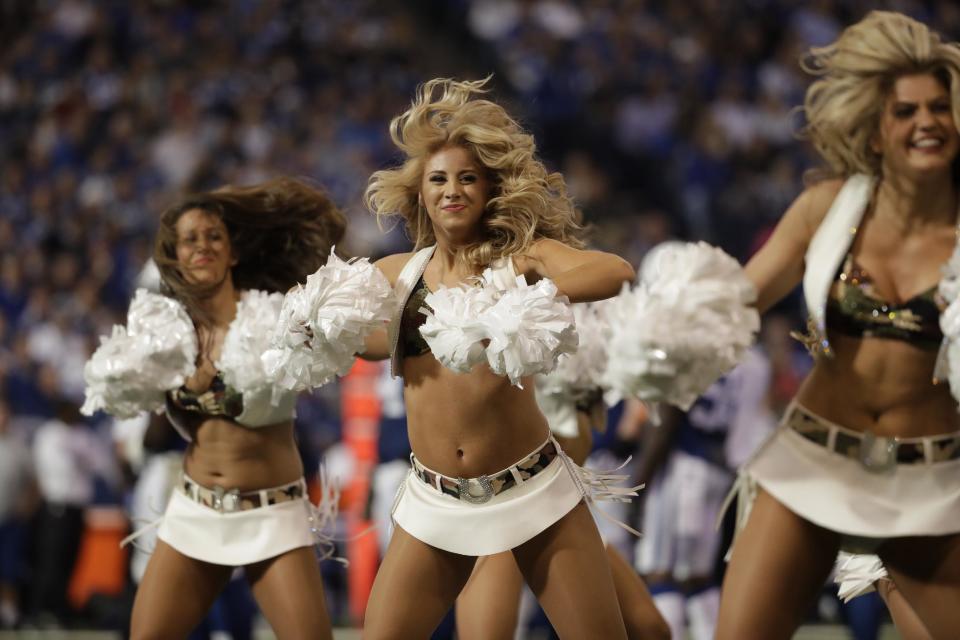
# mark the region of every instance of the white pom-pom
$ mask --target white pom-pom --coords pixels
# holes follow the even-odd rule
[[[519,386],[522,377],[551,371],[556,367],[558,358],[563,354],[577,351],[578,337],[573,312],[566,298],[559,295],[554,281],[544,278],[531,287],[521,275],[516,279],[517,286],[502,292],[494,304],[481,314],[480,320],[486,331],[489,341],[486,350],[488,364],[495,373],[507,376],[513,384]]]
[[[575,304],[571,306],[579,339],[579,344],[575,352],[561,355],[558,359],[556,368],[543,376],[544,380],[538,383],[538,388],[568,394],[579,391],[592,391],[600,386],[602,377],[607,367],[607,345],[609,338],[609,325],[607,315],[608,300],[585,304]]]
[[[842,552],[838,555],[834,581],[839,587],[838,595],[845,603],[854,598],[874,590],[876,582],[882,579],[888,578],[888,574],[880,558],[876,555],[858,554],[850,554]]]
[[[950,258],[941,268],[941,272],[942,276],[938,286],[938,292],[948,304],[956,300],[960,294],[960,244],[958,244]]]
[[[480,319],[482,315],[494,302],[494,295],[491,289],[464,285],[460,287],[441,287],[435,292],[428,293],[424,300],[426,307],[419,310],[428,317],[419,330],[434,357],[447,368],[459,373],[465,373],[484,360],[484,346],[482,341],[488,337]]]
[[[115,325],[111,336],[101,336],[101,344],[84,366],[85,400],[80,412],[89,416],[100,410],[120,418],[133,418],[142,412],[156,409],[163,405],[164,398],[162,390],[153,385],[144,386],[140,375],[142,358],[136,339],[128,335],[124,327]]]
[[[601,380],[607,366],[607,345],[609,334],[605,308],[609,301],[573,304],[572,309],[579,338],[579,344],[576,352],[561,355],[554,370],[536,377],[536,392],[537,402],[546,417],[554,434],[565,437],[576,437],[578,432],[577,407],[591,404],[595,401],[605,400]],[[600,407],[591,407],[591,412],[596,412],[594,424],[599,428],[605,425],[605,410],[608,405],[605,401]]]
[[[948,262],[942,267],[942,277],[938,287],[938,292],[947,304],[947,308],[941,313],[939,324],[946,341],[938,358],[935,376],[948,379],[952,395],[955,399],[960,400],[960,299],[960,245],[958,245]]]
[[[85,366],[86,400],[81,410],[87,416],[101,409],[120,418],[133,417],[144,411],[157,410],[163,406],[164,392],[179,387],[194,372],[198,349],[194,326],[184,308],[176,300],[138,288],[129,310],[127,328],[115,326],[111,336],[101,338],[101,344]]]
[[[665,401],[686,410],[717,379],[735,366],[752,343],[759,326],[759,314],[751,305],[756,299],[755,289],[737,262],[721,250],[702,243],[673,245],[658,252],[653,263],[645,267],[640,283],[633,289],[625,288],[609,307],[611,334],[609,345],[609,363],[603,381],[617,391],[648,401]]]
[[[279,387],[299,391],[307,388],[314,379],[326,378],[326,373],[320,372],[313,377],[311,371],[314,364],[310,340],[309,321],[311,307],[306,291],[299,285],[285,295],[276,328],[270,337],[271,348],[262,353],[261,360],[269,379],[273,380]]]
[[[522,276],[517,277],[511,288],[505,288],[493,282],[489,268],[480,279],[484,286],[443,288],[426,296],[425,303],[429,308],[420,309],[428,318],[420,329],[434,356],[444,366],[463,374],[485,360],[495,374],[507,376],[518,387],[522,377],[552,371],[561,355],[574,352],[577,347],[577,333],[573,314],[565,298],[558,297],[555,284],[547,278],[530,287]]]
[[[947,341],[943,348],[945,349],[945,358],[946,364],[945,371],[937,372],[940,375],[945,375],[946,379],[948,380],[951,392],[955,399],[960,400],[960,340],[944,332],[947,337]],[[948,307],[948,311],[959,304],[955,302]],[[946,314],[940,319],[942,323]],[[956,317],[958,313],[954,313],[953,316]],[[960,311],[959,307],[954,311]]]
[[[221,350],[221,356],[214,365],[223,373],[225,383],[241,393],[245,393],[259,389],[272,383],[263,364],[261,356],[271,345],[271,338],[278,324],[280,312],[284,299],[283,294],[252,290],[245,291],[237,306],[237,312],[226,333]]]
[[[285,295],[278,326],[272,337],[272,348],[263,354],[263,364],[268,375],[279,387],[297,391],[319,386],[348,371],[354,362],[355,354],[363,350],[366,337],[389,321],[394,303],[392,288],[381,272],[365,258],[344,262],[331,250],[327,263],[308,278],[305,286],[300,286]]]

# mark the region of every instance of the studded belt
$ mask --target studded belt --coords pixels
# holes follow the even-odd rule
[[[804,438],[841,455],[858,461],[868,470],[882,472],[901,464],[930,464],[960,459],[960,433],[947,435],[913,438],[881,437],[868,432],[859,432],[836,425],[794,403],[784,417],[784,424]]]
[[[222,513],[226,513],[242,511],[300,499],[307,495],[306,483],[303,478],[288,484],[276,487],[246,492],[241,492],[237,489],[228,490],[218,486],[210,488],[202,486],[183,473],[179,486],[185,496],[202,505]]]
[[[423,465],[411,454],[412,471],[417,478],[439,492],[470,503],[477,504],[485,503],[495,496],[530,479],[545,469],[559,455],[559,448],[551,437],[539,448],[527,456],[502,471],[474,478],[449,477],[429,469]]]

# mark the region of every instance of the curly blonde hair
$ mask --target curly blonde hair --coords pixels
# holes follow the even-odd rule
[[[425,162],[436,151],[451,146],[464,147],[488,171],[493,187],[482,222],[484,232],[482,241],[465,248],[460,257],[475,269],[480,269],[499,257],[526,252],[537,238],[552,238],[576,247],[582,247],[580,216],[567,192],[563,177],[558,173],[550,173],[537,157],[534,139],[498,104],[476,96],[485,92],[489,78],[477,81],[459,81],[439,77],[421,85],[409,109],[391,121],[389,135],[407,159],[401,166],[376,172],[371,176],[365,195],[367,207],[381,219],[400,215],[416,250],[436,242],[432,223],[418,199]]]
[[[881,158],[870,146],[877,131],[887,96],[897,78],[909,74],[930,73],[943,83],[950,93],[954,122],[960,124],[960,46],[942,41],[940,36],[921,23],[896,12],[872,11],[859,22],[847,28],[835,42],[827,46],[811,49],[810,56],[801,63],[805,71],[819,77],[807,90],[803,109],[808,123],[804,131],[832,170],[843,177],[856,173],[880,174]]]

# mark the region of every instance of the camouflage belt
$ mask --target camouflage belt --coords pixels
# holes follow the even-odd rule
[[[184,474],[181,479],[180,488],[187,497],[198,503],[221,513],[228,513],[242,511],[300,499],[307,495],[305,482],[302,478],[289,484],[267,489],[245,492],[241,492],[237,489],[226,489],[220,486],[210,488],[200,485]]]
[[[486,503],[496,495],[535,476],[548,466],[558,456],[558,448],[553,440],[549,439],[545,444],[518,462],[499,472],[474,478],[449,477],[431,470],[423,465],[411,454],[412,471],[417,478],[437,491],[463,501],[475,504]]]
[[[795,405],[787,413],[784,418],[785,424],[802,437],[833,452],[858,461],[868,470],[879,472],[887,471],[901,464],[930,464],[960,459],[960,434],[914,438],[881,437],[868,432],[858,432],[835,425]]]

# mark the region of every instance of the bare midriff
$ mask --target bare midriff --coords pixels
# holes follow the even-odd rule
[[[466,374],[458,374],[444,367],[429,354],[405,358],[402,364],[409,436],[413,452],[422,464],[435,471],[451,477],[474,477],[499,471],[515,463],[544,443],[549,434],[548,425],[535,400],[533,378],[523,379],[523,389],[512,386],[507,378],[493,373],[485,363]]]
[[[192,432],[193,440],[187,450],[184,465],[185,472],[195,481],[208,488],[218,485],[227,489],[237,489],[241,492],[273,487],[293,482],[303,475],[301,460],[295,445],[292,421],[256,428],[245,427],[228,419],[207,417]]]
[[[937,352],[918,348],[904,341],[873,338],[856,338],[840,335],[830,335],[834,357],[819,356],[813,369],[797,394],[797,402],[814,413],[837,424],[853,430],[869,432],[877,436],[907,438],[947,434],[960,430],[960,415],[946,379],[933,385],[933,375]]]

